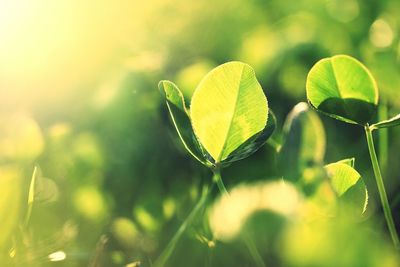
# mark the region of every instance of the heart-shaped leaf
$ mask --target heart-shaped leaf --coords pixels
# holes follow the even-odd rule
[[[59,191],[58,187],[54,181],[48,178],[43,177],[42,172],[39,166],[35,166],[32,176],[29,189],[28,198],[28,211],[27,218],[29,218],[32,210],[32,206],[34,202],[41,203],[48,203],[56,201],[58,199]]]
[[[326,165],[325,168],[328,174],[333,189],[339,197],[339,200],[344,200],[345,204],[354,206],[360,209],[360,213],[364,213],[366,209],[368,202],[368,193],[365,184],[362,179],[360,174],[353,168],[349,165],[342,161]]]
[[[278,165],[285,179],[293,181],[297,181],[303,177],[303,173],[305,169],[313,167],[317,165],[322,165],[323,159],[325,152],[325,132],[322,124],[318,116],[309,107],[306,103],[303,102],[296,105],[287,117],[283,127],[284,142],[279,152],[278,159]]]
[[[169,81],[164,80],[159,82],[159,87],[160,91],[164,93],[166,98],[166,103],[172,120],[176,130],[184,146],[189,153],[196,159],[203,164],[207,165],[196,138],[193,132],[189,116],[186,108],[184,99],[183,95],[177,86],[173,83]]]
[[[371,120],[377,109],[378,99],[378,89],[375,80],[367,68],[357,60],[349,56],[343,55],[339,55],[328,58],[322,59],[313,66],[308,75],[306,85],[307,97],[310,104],[318,110],[336,119],[349,123],[364,125]]]
[[[222,161],[221,165],[225,167],[236,161],[238,161],[248,157],[253,154],[264,145],[269,138],[273,133],[276,127],[276,120],[275,116],[271,110],[269,110],[269,116],[267,124],[263,130],[259,133],[250,138],[241,145],[234,151],[228,156],[228,158]]]
[[[387,120],[382,121],[371,125],[371,129],[375,129],[386,128],[392,127],[400,125],[400,114],[397,115]]]
[[[205,76],[196,89],[193,95],[191,103],[190,115],[194,131],[200,142],[217,163],[222,161],[247,140],[264,129],[266,125],[268,114],[268,106],[266,97],[259,83],[256,78],[254,71],[249,65],[239,62],[228,62],[215,68]]]

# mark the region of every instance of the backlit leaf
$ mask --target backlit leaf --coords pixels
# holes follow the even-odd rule
[[[248,157],[254,153],[264,145],[268,139],[273,133],[276,127],[276,119],[274,115],[270,109],[269,114],[269,118],[265,127],[261,132],[253,136],[240,146],[228,156],[228,158],[221,162],[222,166],[227,166],[233,162],[241,160]]]
[[[360,174],[353,168],[347,164],[340,162],[336,162],[325,166],[333,189],[336,193],[340,199],[346,199],[345,204],[349,205],[353,205],[359,208],[361,213],[365,212],[368,201],[368,193],[365,185],[362,179]]]
[[[266,125],[268,114],[268,107],[267,100],[261,87],[256,78],[254,71],[249,65],[239,62],[228,62],[217,67],[211,71],[205,76],[196,89],[192,97],[190,113],[193,127],[195,133],[201,143],[217,163],[222,161],[247,140],[264,129]]]
[[[313,66],[308,75],[306,86],[308,100],[313,107],[329,116],[348,123],[365,125],[370,120],[377,110],[378,98],[378,89],[375,80],[367,68],[354,58],[344,55],[340,55],[322,59]]]

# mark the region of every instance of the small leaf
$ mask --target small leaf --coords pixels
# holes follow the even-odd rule
[[[349,123],[365,125],[370,120],[377,110],[378,98],[378,89],[375,80],[367,68],[354,58],[343,55],[339,55],[328,58],[322,59],[313,66],[308,75],[306,85],[307,97],[310,104],[318,110],[336,119]]]
[[[267,100],[259,83],[256,78],[254,71],[249,65],[239,62],[228,62],[215,68],[205,76],[196,89],[192,97],[190,113],[194,131],[200,142],[217,163],[224,160],[235,150],[247,140],[264,129],[266,125],[268,114],[268,107]]]
[[[54,181],[50,179],[43,176],[41,170],[39,166],[35,166],[31,180],[28,197],[28,212],[26,218],[28,221],[31,214],[33,203],[47,203],[56,201],[58,199],[59,191],[58,187]]]
[[[328,175],[331,179],[331,183],[335,191],[338,195],[338,196],[342,196],[350,187],[357,183],[357,182],[361,177],[361,175],[356,171],[348,165],[343,163],[333,163],[325,166],[326,169],[328,173]]]
[[[368,201],[368,193],[365,185],[361,178],[361,176],[355,169],[348,165],[344,163],[340,162],[336,162],[325,166],[332,185],[333,189],[336,193],[340,199],[346,199],[345,204],[349,204],[354,205],[360,209],[363,214],[366,209]]]
[[[370,126],[373,129],[387,128],[396,126],[400,125],[400,114],[397,115],[387,120],[382,121],[374,124]]]
[[[177,86],[172,82],[163,80],[159,82],[159,90],[165,93],[166,101],[167,106],[172,120],[174,124],[176,130],[184,146],[189,153],[196,159],[201,163],[206,165],[206,161],[202,153],[196,138],[194,135],[191,125],[190,119],[188,115],[183,96],[181,92]]]
[[[269,114],[269,118],[265,127],[261,132],[255,135],[246,141],[228,156],[228,158],[221,162],[221,165],[225,167],[236,161],[238,161],[248,157],[253,154],[265,144],[268,139],[273,133],[276,127],[276,119],[274,115],[270,109]]]
[[[293,181],[297,181],[303,177],[304,170],[320,165],[322,166],[323,159],[325,152],[325,132],[322,124],[319,118],[314,111],[310,109],[306,103],[303,102],[296,105],[288,115],[283,127],[283,144],[278,156],[278,165],[285,179]]]

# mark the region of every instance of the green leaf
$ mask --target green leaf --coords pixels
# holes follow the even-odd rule
[[[303,177],[304,170],[309,169],[315,166],[322,165],[325,152],[325,132],[322,123],[317,115],[305,102],[301,102],[294,107],[287,117],[283,127],[283,144],[279,152],[278,159],[278,166],[286,180],[297,181]]]
[[[373,129],[387,128],[396,126],[400,125],[400,114],[397,115],[387,120],[382,121],[374,124],[370,126]]]
[[[361,178],[361,175],[353,168],[347,164],[342,161],[326,165],[325,168],[328,174],[333,189],[341,200],[344,200],[345,204],[349,205],[353,205],[360,209],[360,213],[364,213],[366,209],[368,202],[368,193],[365,184]]]
[[[264,129],[266,125],[268,114],[268,107],[267,100],[259,83],[256,78],[254,71],[249,65],[239,62],[228,62],[217,67],[211,71],[205,76],[196,89],[192,98],[190,111],[193,128],[196,135],[201,143],[217,163],[225,159],[235,150],[247,140]]]
[[[333,188],[340,198],[350,187],[357,183],[357,182],[361,177],[361,175],[351,167],[344,163],[339,163],[341,162],[337,163],[334,163],[326,165],[325,167],[327,171],[328,175],[331,179],[331,183],[333,187]]]
[[[25,218],[25,226],[27,226],[29,222],[31,216],[34,203],[47,203],[56,201],[58,198],[59,192],[58,188],[56,184],[53,180],[43,177],[41,171],[40,167],[35,166],[33,172],[30,184],[28,196],[27,207],[27,212]]]
[[[378,98],[378,89],[375,80],[367,68],[354,58],[344,55],[339,55],[328,58],[322,59],[313,66],[308,75],[306,85],[307,97],[310,104],[318,110],[336,119],[349,123],[365,125],[370,120],[377,110]]]
[[[262,131],[247,140],[228,156],[228,158],[221,162],[221,165],[225,167],[236,161],[238,161],[248,157],[253,154],[265,144],[268,139],[273,133],[276,127],[276,117],[270,109],[269,111],[269,118],[265,127]]]
[[[166,103],[172,120],[176,130],[184,146],[189,153],[196,159],[203,164],[207,165],[196,138],[193,132],[183,96],[183,95],[177,86],[173,83],[169,81],[164,80],[159,82],[158,86],[160,91],[163,92],[166,98]]]

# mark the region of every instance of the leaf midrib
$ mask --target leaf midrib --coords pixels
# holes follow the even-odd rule
[[[330,61],[335,82],[336,87],[340,98],[341,99],[343,100],[343,107],[346,114],[347,116],[349,113],[347,107],[347,106],[344,101],[345,97],[344,99],[341,90],[340,92],[339,80],[338,80],[336,72],[335,73],[334,57],[332,57]],[[343,116],[338,115],[341,117]],[[352,118],[351,121],[353,121]],[[357,124],[359,123],[357,122],[356,122]]]
[[[232,128],[233,123],[233,119],[236,113],[237,103],[239,98],[241,85],[242,78],[244,70],[244,66],[242,66],[241,73],[239,79],[238,88],[236,97],[235,101],[231,118],[229,122],[229,125],[228,130],[224,139],[224,143],[220,152],[217,158],[217,163],[221,161],[221,158],[226,147],[227,143],[228,137]]]
[[[343,99],[342,92],[341,94],[339,83],[338,85],[338,80],[335,70],[334,61],[333,63],[334,58],[331,58],[330,62],[332,69],[333,74],[335,83],[337,90],[338,93],[340,98]]]

